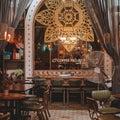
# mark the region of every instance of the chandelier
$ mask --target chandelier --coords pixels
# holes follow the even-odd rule
[[[40,11],[37,15],[36,13],[35,20],[38,22],[43,25],[46,25],[47,27],[46,32],[45,30],[44,41],[45,43],[49,43],[54,42],[59,40],[60,42],[68,52],[71,52],[74,48],[78,42],[80,40],[88,42],[93,42],[94,40],[94,35],[90,21],[85,8],[84,0],[56,0],[56,2],[53,0],[48,0],[45,3],[45,7],[46,5],[47,9]]]

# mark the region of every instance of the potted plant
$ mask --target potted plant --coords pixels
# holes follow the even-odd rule
[[[8,94],[10,87],[13,83],[13,82],[10,78],[8,74],[4,73],[6,74],[3,74],[3,77],[1,81],[0,80],[1,87],[0,85],[0,90],[4,92],[6,96],[7,94],[8,96]]]
[[[1,90],[3,91],[5,95],[8,95],[10,87],[13,83],[13,82],[14,81],[5,79],[1,81]]]
[[[24,78],[24,73],[22,69],[16,69],[14,72],[14,73],[16,77],[16,79],[19,79],[20,80]]]

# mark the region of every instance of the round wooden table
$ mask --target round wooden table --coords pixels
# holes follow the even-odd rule
[[[8,111],[9,113],[10,111],[10,116],[11,120],[16,120],[17,118],[15,117],[20,117],[21,115],[21,111],[20,113],[21,109],[21,104],[22,100],[23,100],[27,97],[31,97],[29,95],[17,93],[9,93],[8,95],[4,95],[4,93],[0,93],[0,101],[4,102],[5,106],[5,107]]]

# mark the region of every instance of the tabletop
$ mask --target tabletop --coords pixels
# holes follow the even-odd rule
[[[115,94],[113,95],[115,98],[119,98],[120,100],[120,94]]]
[[[4,95],[4,93],[0,93],[0,100],[21,100],[25,98],[25,94],[13,93],[9,93],[8,95]]]
[[[4,93],[0,93],[0,100],[4,102],[5,104],[5,108],[7,108],[7,109],[10,113],[10,118],[11,120],[15,120],[18,119],[21,114],[21,104],[22,100],[24,100],[26,98],[31,97],[31,95],[16,93],[9,93],[8,95],[4,95]]]

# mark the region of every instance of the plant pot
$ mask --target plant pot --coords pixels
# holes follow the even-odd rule
[[[9,94],[9,90],[4,90],[4,95],[8,95]]]
[[[13,84],[11,84],[9,88],[11,91],[13,88]]]

